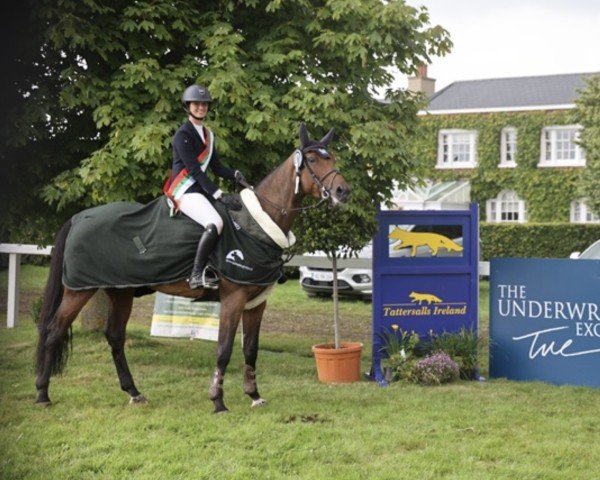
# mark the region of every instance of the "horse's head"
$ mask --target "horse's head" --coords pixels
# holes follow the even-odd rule
[[[300,142],[300,147],[294,154],[294,163],[299,184],[298,189],[305,195],[310,195],[316,198],[329,199],[333,204],[346,203],[352,190],[345,179],[335,167],[336,159],[334,155],[328,148],[334,132],[333,128],[320,140],[310,140],[305,123],[301,123],[299,132]]]

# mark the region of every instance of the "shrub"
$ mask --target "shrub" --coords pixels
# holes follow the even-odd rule
[[[482,341],[478,336],[476,331],[462,327],[458,333],[454,333],[444,332],[440,334],[431,334],[428,348],[431,353],[444,352],[450,356],[459,366],[460,378],[467,380],[473,379],[477,376],[478,370],[478,358],[483,346]]]
[[[382,350],[388,357],[386,363],[391,370],[392,374],[391,380],[400,380],[409,378],[415,362],[415,348],[419,343],[419,335],[413,331],[409,332],[399,329],[397,325],[392,325],[392,331],[383,334],[383,345]]]
[[[438,385],[454,381],[459,378],[459,367],[446,352],[438,352],[417,362],[411,371],[410,378],[412,382],[424,385]]]
[[[568,258],[573,251],[582,251],[595,241],[600,238],[600,224],[535,223],[515,224],[489,223],[481,222],[480,227],[480,240],[481,250],[480,259],[485,260],[495,257],[552,258]]]

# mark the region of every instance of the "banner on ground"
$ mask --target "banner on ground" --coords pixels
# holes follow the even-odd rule
[[[600,359],[600,260],[543,259],[492,258],[490,272],[490,376],[529,381],[538,380],[558,384],[570,384],[600,387],[600,370],[598,366]]]
[[[151,326],[151,336],[203,339],[216,341],[218,337],[218,331],[220,308],[220,302],[194,302],[190,299],[157,292]]]

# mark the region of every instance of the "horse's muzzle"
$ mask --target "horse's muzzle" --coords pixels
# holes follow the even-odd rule
[[[346,184],[340,184],[335,188],[333,198],[335,203],[346,203],[350,196],[351,192],[351,188]]]

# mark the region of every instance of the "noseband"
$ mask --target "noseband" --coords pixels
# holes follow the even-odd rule
[[[321,192],[321,200],[316,205],[303,208],[313,208],[319,205],[331,197],[331,191],[335,177],[340,174],[338,170],[334,168],[320,178],[318,178],[314,172],[310,167],[309,163],[304,163],[311,176],[313,180],[313,183],[317,185]],[[331,179],[328,186],[325,186],[323,183],[328,176],[332,175]]]

